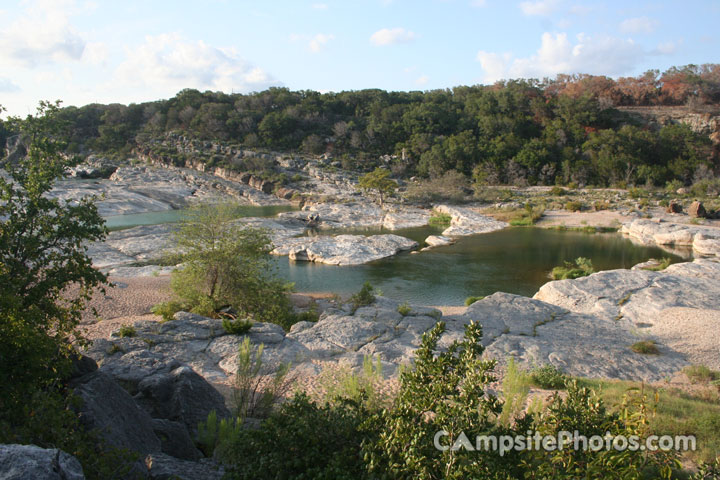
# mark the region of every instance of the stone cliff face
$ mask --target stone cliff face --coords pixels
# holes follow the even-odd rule
[[[694,132],[708,136],[716,146],[720,145],[720,109],[713,108],[702,111],[687,107],[682,106],[674,107],[662,107],[653,106],[649,107],[617,107],[618,110],[639,119],[652,127],[660,128],[662,126],[672,124],[687,124]]]

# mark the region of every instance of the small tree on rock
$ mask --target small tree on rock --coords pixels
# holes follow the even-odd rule
[[[364,175],[359,178],[358,188],[365,191],[375,191],[378,196],[380,206],[382,207],[384,202],[385,197],[394,193],[398,186],[396,181],[390,178],[390,171],[381,167],[377,167],[375,170]]]

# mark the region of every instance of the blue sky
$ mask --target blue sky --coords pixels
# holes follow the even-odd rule
[[[39,100],[63,99],[65,105],[82,105],[94,102],[138,102],[170,97],[184,87],[239,93],[262,90],[270,86],[331,91],[371,88],[394,90],[423,90],[490,83],[503,78],[553,77],[559,73],[592,73],[616,77],[640,74],[649,69],[696,63],[720,63],[720,0],[615,1],[535,0],[512,2],[497,0],[327,0],[254,2],[226,0],[184,1],[25,0],[0,2],[0,102],[10,114],[23,115],[33,112]]]

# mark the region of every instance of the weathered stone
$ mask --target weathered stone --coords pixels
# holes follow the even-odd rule
[[[417,242],[397,235],[388,234],[384,235],[363,236],[359,235],[341,235],[335,236],[301,237],[287,240],[284,244],[274,249],[271,253],[275,255],[288,255],[291,260],[302,261],[307,261],[337,265],[358,265],[394,255],[401,251],[417,248]]]
[[[61,450],[55,449],[45,449],[32,445],[23,445],[11,444],[9,445],[0,445],[0,478],[7,480],[84,480],[85,478],[82,467],[76,458]]]
[[[167,373],[158,373],[145,378],[138,385],[139,392],[135,398],[139,404],[155,418],[161,418],[179,422],[185,425],[191,435],[196,435],[199,422],[206,421],[209,413],[214,410],[220,418],[230,417],[230,412],[226,407],[222,395],[202,377],[187,366],[182,366]]]
[[[436,205],[434,209],[451,217],[451,226],[443,231],[441,235],[448,236],[462,236],[483,233],[487,233],[505,228],[509,225],[504,222],[498,221],[490,217],[476,213],[466,208],[443,205]]]
[[[682,205],[673,200],[674,201],[670,201],[666,209],[666,213],[670,213],[677,214],[682,212]]]
[[[161,453],[157,453],[146,456],[145,461],[148,472],[148,478],[152,480],[220,480],[224,474],[224,470],[218,465],[213,464],[211,461],[195,462],[180,459]]]
[[[713,237],[700,233],[696,234],[693,241],[693,250],[702,255],[714,255],[720,257],[720,231],[718,231],[717,237]]]
[[[693,201],[688,209],[688,213],[690,217],[697,218],[707,218],[707,212],[702,203],[698,201]]]
[[[132,450],[144,455],[153,452],[159,452],[161,448],[160,442],[152,429],[150,416],[138,406],[128,393],[107,375],[100,371],[96,371],[75,379],[71,382],[75,395],[81,399],[81,405],[78,409],[81,422],[89,429],[96,429],[108,444],[121,448]]]
[[[203,457],[202,453],[196,448],[192,439],[186,427],[183,423],[172,421],[165,419],[152,419],[152,429],[161,442],[161,451],[167,454],[180,459],[195,461]]]
[[[451,238],[444,236],[431,235],[426,238],[425,242],[428,246],[433,247],[444,246],[453,244],[456,241]]]

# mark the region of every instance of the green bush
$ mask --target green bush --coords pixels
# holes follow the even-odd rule
[[[169,312],[173,306],[181,305],[193,313],[206,316],[217,316],[220,309],[230,305],[240,315],[252,318],[257,321],[276,323],[288,330],[295,321],[288,296],[289,286],[274,276],[274,265],[269,254],[272,246],[266,231],[233,222],[237,215],[237,205],[228,203],[219,205],[199,205],[190,210],[174,237],[177,250],[182,253],[184,268],[172,271],[171,285],[176,298],[174,302],[157,308],[159,312]]]
[[[661,271],[666,269],[672,262],[671,258],[665,256],[662,260],[658,260],[658,262],[656,265],[646,266],[648,267],[643,267],[643,269],[653,271]]]
[[[127,325],[125,325],[120,328],[117,333],[119,337],[124,338],[128,338],[135,337],[137,334],[136,330],[133,326]]]
[[[243,335],[248,332],[252,327],[252,322],[244,319],[240,319],[222,318],[222,324],[223,328],[227,333],[237,335]]]
[[[584,207],[583,203],[579,201],[567,201],[564,206],[565,210],[572,212],[574,212],[581,211]]]
[[[151,313],[162,316],[163,321],[168,321],[173,320],[176,313],[185,309],[182,303],[178,301],[168,301],[156,305],[151,308]]]
[[[239,418],[219,419],[215,410],[212,410],[208,415],[207,420],[198,424],[198,430],[196,442],[198,447],[206,457],[212,457],[217,449],[223,452],[227,450],[232,443],[240,436],[242,429],[242,422]]]
[[[554,267],[551,273],[551,279],[556,280],[573,279],[587,276],[595,272],[590,259],[582,257],[578,257],[574,262],[565,262],[564,266]]]
[[[435,228],[446,228],[450,226],[452,218],[449,214],[443,213],[433,210],[432,215],[428,221],[428,225]]]
[[[464,304],[466,305],[464,306],[469,306],[476,302],[485,298],[484,296],[470,296],[466,298]]]
[[[683,373],[689,378],[692,383],[709,383],[715,380],[720,379],[720,372],[711,370],[707,366],[703,365],[691,365],[683,369]]]
[[[410,314],[412,310],[408,303],[404,302],[403,304],[399,305],[397,309],[398,313],[402,315],[402,316],[406,316]]]
[[[540,388],[547,389],[560,389],[564,388],[568,377],[559,368],[552,364],[547,364],[533,368],[530,372],[530,380],[532,384]]]
[[[375,302],[374,287],[370,283],[366,281],[363,285],[359,292],[352,295],[350,299],[350,303],[354,312],[359,308],[363,306],[367,306],[372,304]]]
[[[242,430],[221,456],[227,463],[227,479],[267,480],[284,479],[357,480],[368,479],[361,448],[362,442],[368,440],[362,427],[370,415],[360,404],[346,399],[336,404],[317,405],[304,394],[298,393],[265,421],[259,430]]]
[[[646,340],[637,342],[630,346],[631,350],[637,353],[642,354],[656,355],[660,353],[660,352],[655,341],[651,340]]]
[[[550,191],[550,194],[554,196],[563,196],[568,194],[567,190],[559,186],[553,186]]]

